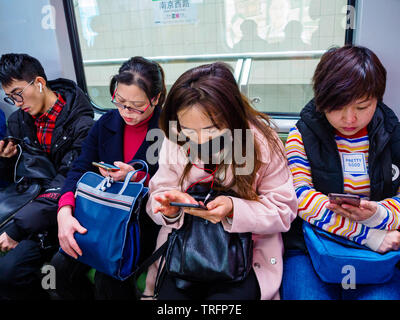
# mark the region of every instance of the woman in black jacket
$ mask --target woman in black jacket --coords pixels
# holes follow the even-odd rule
[[[154,174],[158,167],[157,154],[153,155],[156,159],[147,159],[147,151],[151,144],[146,138],[147,134],[150,130],[158,128],[158,122],[166,91],[163,70],[157,63],[141,57],[133,57],[121,66],[118,74],[113,77],[110,84],[110,94],[117,109],[109,111],[96,122],[83,144],[81,156],[75,161],[63,188],[59,206],[58,220],[60,245],[66,254],[57,253],[52,262],[57,272],[57,293],[62,299],[92,298],[92,287],[85,278],[85,274],[89,268],[73,259],[82,253],[74,238],[74,232],[83,233],[87,232],[73,216],[74,202],[73,194],[79,179],[86,171],[98,171],[105,176],[109,175],[116,181],[124,180],[127,173],[135,169],[127,163],[134,159],[140,159],[146,161],[149,165],[149,178]],[[135,298],[135,291],[129,279],[125,281],[119,281],[97,271],[95,277],[96,298],[105,299],[124,299]],[[139,220],[141,227],[141,260],[152,253],[158,233],[159,227],[150,220],[143,205]],[[108,172],[103,169],[93,166],[91,162],[103,162],[116,165],[121,169],[116,172]],[[143,177],[137,177],[138,181]]]

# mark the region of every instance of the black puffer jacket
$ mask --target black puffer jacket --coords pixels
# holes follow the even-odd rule
[[[61,78],[48,82],[49,87],[54,91],[60,93],[66,102],[61,112],[57,118],[53,133],[49,157],[54,165],[57,172],[56,176],[47,188],[60,188],[63,184],[68,171],[74,161],[80,153],[82,141],[84,140],[94,122],[93,118],[94,114],[90,101],[85,94],[73,81]],[[23,139],[28,138],[33,144],[38,145],[37,132],[33,117],[20,109],[9,116],[8,123],[8,135]],[[0,159],[1,174],[11,180],[13,170],[9,170],[15,163],[15,156],[14,159]]]

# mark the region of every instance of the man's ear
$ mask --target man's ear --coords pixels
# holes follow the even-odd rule
[[[34,84],[35,82],[35,86],[37,86],[40,92],[43,92],[44,88],[47,86],[47,82],[46,81],[43,77],[39,76],[38,75],[35,79]]]

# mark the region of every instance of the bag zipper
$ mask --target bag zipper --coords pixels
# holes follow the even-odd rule
[[[89,198],[93,198],[99,200],[105,201],[111,203],[117,204],[125,207],[130,209],[131,207],[131,205],[130,205],[116,201],[116,200],[105,199],[99,196],[91,194],[83,190],[77,190],[76,193],[76,195],[80,195],[78,194],[81,193],[89,197]]]

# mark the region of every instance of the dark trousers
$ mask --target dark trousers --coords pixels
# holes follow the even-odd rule
[[[101,300],[119,300],[136,299],[136,291],[135,286],[130,279],[123,281],[118,280],[100,272],[96,271],[94,281],[94,285],[88,280],[87,273],[91,268],[88,266],[63,253],[57,252],[49,264],[54,266],[56,271],[56,292],[59,299],[76,300],[98,299]]]
[[[219,283],[215,284],[211,283],[203,284],[194,284],[186,289],[177,288],[175,279],[167,274],[166,273],[159,291],[158,300],[259,300],[261,295],[259,285],[254,271],[252,268],[246,279],[240,282],[232,283]]]
[[[6,254],[0,257],[0,299],[35,299],[47,297],[46,293],[41,287],[41,268],[44,262],[48,261],[54,253],[55,248],[58,247],[56,224],[57,205],[57,201],[52,199],[41,198],[31,202],[19,210],[16,214],[13,221],[0,233],[5,231],[11,238],[19,242],[17,246]],[[40,232],[46,232],[47,237],[37,237]],[[42,244],[39,239],[43,240]]]
[[[40,269],[44,262],[44,260],[42,252],[38,242],[30,240],[23,240],[12,250],[5,255],[0,257],[0,299],[4,300],[29,299],[39,299],[47,297],[44,291],[41,287],[41,274]]]

